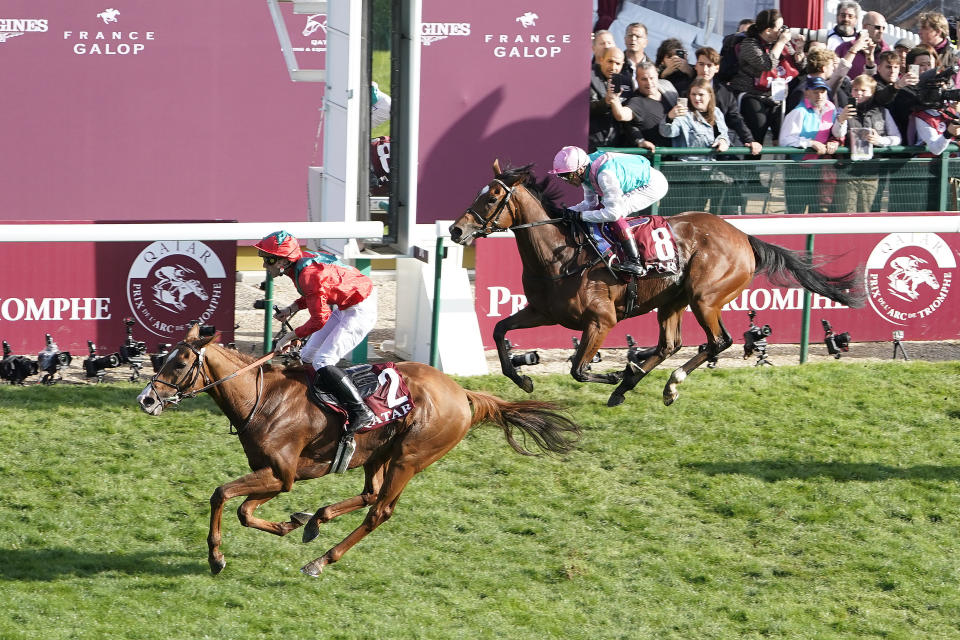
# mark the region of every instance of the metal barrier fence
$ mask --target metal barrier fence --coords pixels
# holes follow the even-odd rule
[[[908,212],[957,210],[957,186],[960,182],[960,158],[950,158],[951,152],[959,149],[952,143],[940,157],[916,157],[926,150],[919,146],[877,147],[871,160],[851,161],[848,148],[840,147],[835,158],[800,160],[811,151],[792,147],[764,147],[761,161],[739,159],[750,151],[744,147],[734,147],[723,153],[707,148],[657,148],[654,152],[636,148],[602,148],[600,150],[645,155],[667,177],[670,187],[668,194],[656,205],[653,214],[670,215],[691,210],[700,210],[723,215],[747,214]],[[709,156],[714,159],[676,161],[677,156]]]

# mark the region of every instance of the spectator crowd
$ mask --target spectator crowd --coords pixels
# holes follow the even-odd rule
[[[951,109],[952,101],[930,99],[960,86],[960,74],[956,74],[959,53],[950,38],[950,27],[944,14],[929,12],[919,15],[919,45],[903,39],[892,46],[882,38],[888,26],[884,16],[876,11],[862,12],[858,2],[842,0],[837,7],[836,24],[823,41],[809,38],[806,29],[790,29],[777,9],[766,9],[739,24],[738,31],[725,37],[720,52],[710,47],[689,48],[675,37],[663,40],[652,57],[646,54],[647,27],[635,22],[625,28],[623,51],[617,47],[610,31],[600,30],[594,33],[590,92],[589,153],[600,147],[697,147],[698,153],[673,157],[680,161],[716,159],[703,150],[722,152],[731,147],[747,147],[747,159],[759,159],[765,145],[802,148],[807,153],[790,156],[797,160],[835,157],[840,146],[867,153],[839,156],[847,161],[840,166],[816,164],[820,186],[814,202],[785,183],[787,211],[871,211],[877,208],[881,177],[875,164],[854,162],[860,157],[869,158],[874,147],[922,145],[926,156],[940,155],[960,133],[960,117]]]

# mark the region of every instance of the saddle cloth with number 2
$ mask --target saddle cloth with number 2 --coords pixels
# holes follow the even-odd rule
[[[661,216],[641,216],[626,219],[636,242],[639,255],[644,264],[655,269],[660,274],[671,274],[679,272],[678,252],[674,235],[665,218]],[[601,254],[606,257],[610,251],[620,254],[619,234],[613,223],[604,223],[600,224],[586,224]]]
[[[406,416],[414,407],[405,380],[392,362],[384,363],[358,365],[344,369],[377,419],[375,423],[368,428],[359,430],[364,432],[376,429]],[[322,408],[330,408],[346,418],[347,412],[337,401],[335,396],[325,391],[317,390],[312,381],[308,381],[308,398]]]

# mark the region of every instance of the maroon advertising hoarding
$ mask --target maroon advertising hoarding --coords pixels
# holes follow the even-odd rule
[[[591,4],[582,0],[533,0],[519,4],[502,0],[491,2],[455,2],[424,0],[422,15],[420,157],[417,223],[456,218],[490,178],[492,161],[498,157],[502,165],[519,166],[534,162],[542,172],[549,168],[556,150],[567,144],[585,145],[587,139],[591,48]],[[579,192],[570,191],[570,202],[580,201]]]
[[[147,2],[120,0],[108,4],[98,1],[5,0],[0,7],[0,57],[4,69],[0,108],[0,193],[4,194],[0,218],[7,220],[40,220],[235,219],[239,221],[307,220],[307,165],[322,163],[315,153],[323,83],[291,83],[266,2]],[[303,50],[297,56],[305,67],[324,68],[325,21],[311,25],[312,16],[292,15],[292,3],[281,3],[294,46]]]
[[[223,344],[233,340],[236,242],[227,241],[158,241],[148,242],[9,243],[3,245],[4,259],[9,265],[30,265],[14,270],[16,275],[5,280],[0,298],[0,336],[16,354],[36,354],[44,347],[44,334],[49,334],[60,349],[86,358],[88,340],[96,342],[101,354],[116,352],[126,337],[125,319],[133,319],[132,338],[146,342],[149,351],[155,351],[158,343],[176,343],[184,337],[189,321],[198,320],[219,330]]]
[[[828,320],[837,332],[849,331],[853,341],[890,341],[894,330],[903,331],[905,340],[933,340],[956,339],[960,325],[960,297],[952,290],[960,244],[959,234],[911,233],[851,235],[820,235],[815,238],[815,253],[835,258],[823,269],[838,273],[856,269],[863,279],[868,302],[860,309],[852,309],[816,295],[812,295],[811,336],[822,336],[820,320]],[[476,262],[476,311],[485,348],[493,348],[493,329],[496,323],[526,305],[521,283],[521,264],[514,239],[493,237],[477,241]],[[740,296],[724,306],[723,322],[737,343],[749,325],[748,310],[756,311],[755,323],[772,325],[771,343],[800,343],[801,336],[803,289],[775,287],[763,277],[757,277]],[[658,343],[658,326],[655,312],[623,321],[606,337],[606,347],[625,347],[628,333],[642,346]],[[571,348],[571,338],[580,333],[556,326],[511,331],[507,337],[520,348]],[[683,318],[684,345],[705,343],[705,335],[689,310]],[[763,236],[763,240],[799,251],[805,250],[806,236]]]

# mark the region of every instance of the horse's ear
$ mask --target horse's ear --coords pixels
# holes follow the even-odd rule
[[[494,177],[498,177],[502,172],[499,163],[499,159],[495,159],[493,162],[492,168],[493,168]]]
[[[199,347],[204,347],[211,343],[211,342],[215,342],[219,340],[220,334],[221,333],[217,332],[215,334],[201,338],[197,345]]]
[[[200,327],[199,323],[194,323],[189,329],[185,337],[185,341],[193,340],[199,337],[200,333]]]

